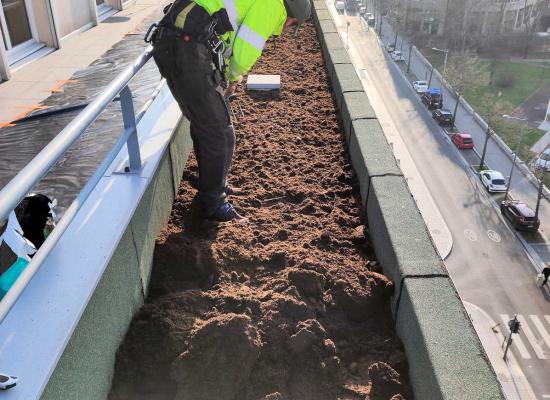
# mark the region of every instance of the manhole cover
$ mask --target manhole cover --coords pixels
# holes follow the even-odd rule
[[[499,234],[496,232],[492,230],[488,230],[487,232],[487,236],[493,241],[498,243],[501,242],[501,238]]]

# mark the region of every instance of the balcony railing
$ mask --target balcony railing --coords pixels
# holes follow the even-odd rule
[[[0,303],[0,322],[3,320],[22,292],[36,273],[45,259],[61,237],[79,210],[122,148],[126,145],[129,157],[129,165],[125,172],[134,173],[141,171],[141,158],[136,126],[160,90],[161,83],[151,98],[136,116],[131,91],[128,85],[132,79],[149,60],[152,54],[152,49],[150,45],[137,59],[122,72],[83,110],[37,155],[0,191],[0,221],[6,220],[10,214],[17,206],[32,190],[35,186],[51,169],[112,101],[120,94],[124,131],[93,175],[84,186],[49,236],[35,254],[28,265]]]

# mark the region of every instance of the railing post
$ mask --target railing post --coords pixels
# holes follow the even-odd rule
[[[131,90],[127,84],[120,93],[121,104],[124,126],[125,130],[131,129],[132,132],[127,141],[127,147],[129,156],[130,172],[139,171],[141,168],[141,157],[137,134],[136,123],[133,102]]]

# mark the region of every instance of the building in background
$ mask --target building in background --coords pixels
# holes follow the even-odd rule
[[[133,4],[136,0],[0,0],[0,78],[6,80],[10,78],[12,72],[18,68],[63,46],[63,42],[73,35],[77,34],[93,27],[112,14]]]
[[[458,29],[474,34],[486,34],[524,32],[534,26],[548,5],[548,0],[390,0],[390,14],[399,19],[410,29],[433,35],[442,35]]]

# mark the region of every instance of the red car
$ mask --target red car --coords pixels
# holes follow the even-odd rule
[[[466,133],[457,133],[452,136],[452,142],[460,149],[473,149],[474,147],[474,143],[472,138],[470,134]]]

